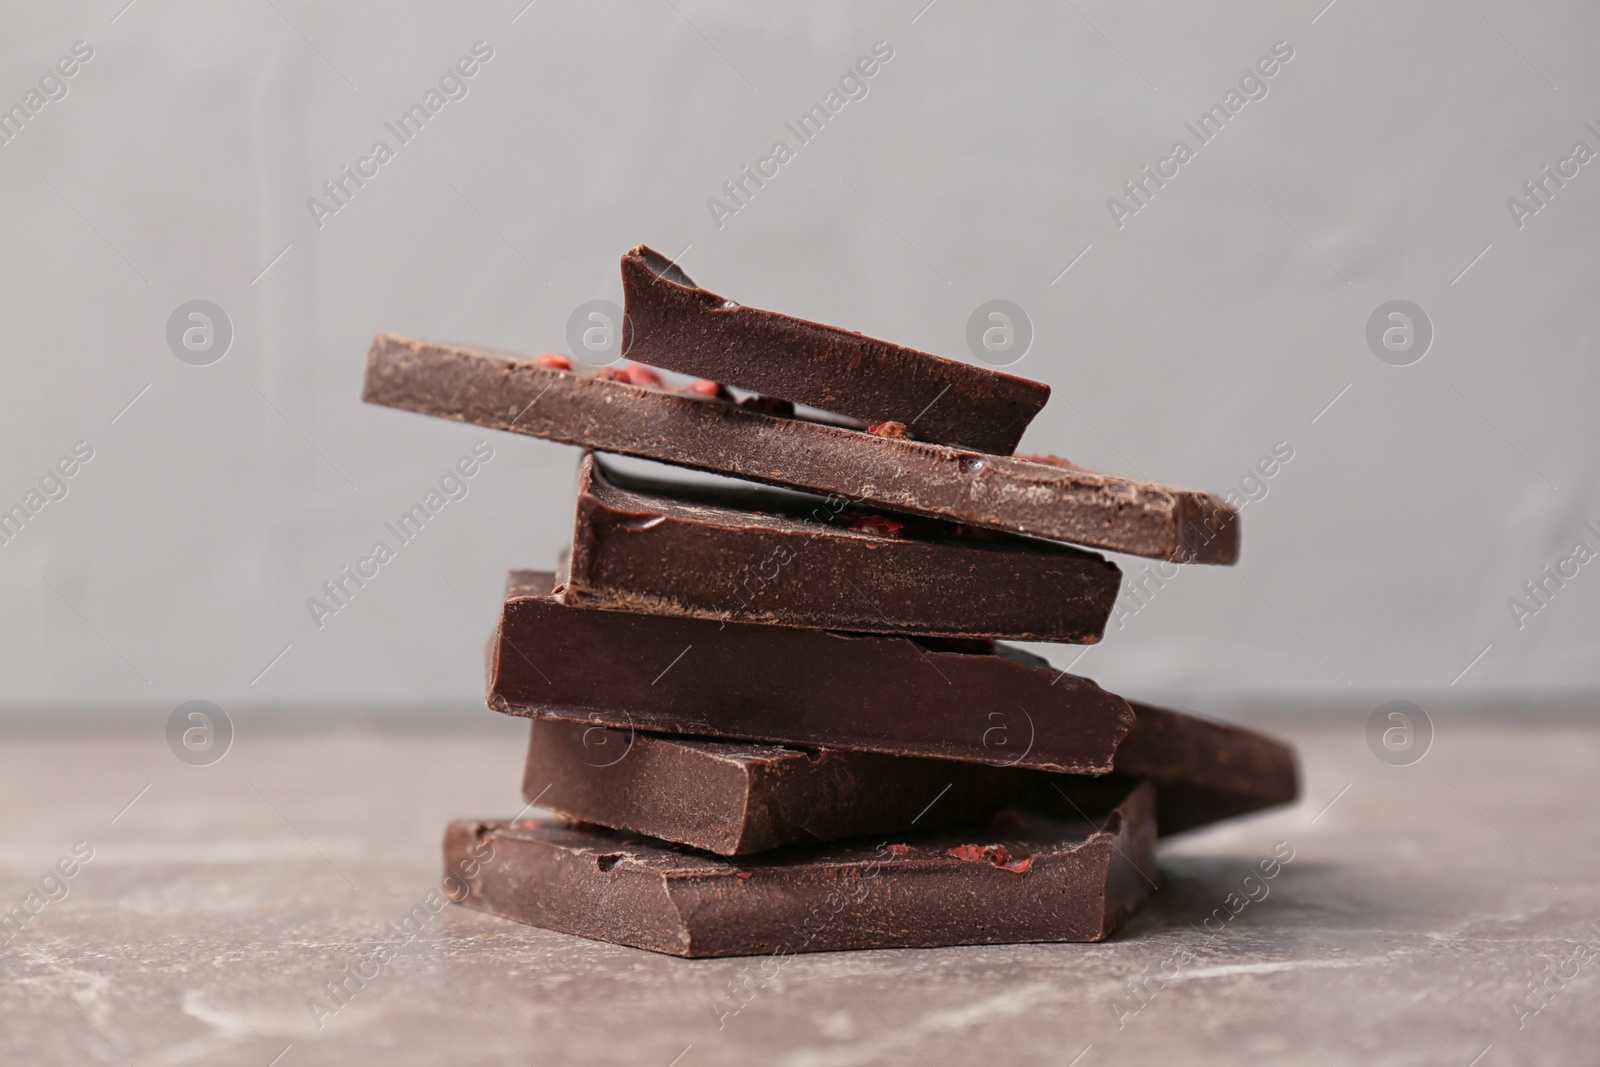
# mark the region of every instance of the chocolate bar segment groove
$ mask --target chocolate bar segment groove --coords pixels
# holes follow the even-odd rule
[[[676,485],[620,476],[589,453],[581,465],[571,555],[560,577],[565,604],[609,610],[779,624],[793,627],[935,636],[1091,643],[1099,641],[1120,588],[1121,571],[1105,558],[1056,543],[904,515],[897,519],[845,506],[845,501],[764,488]]]
[[[866,504],[972,525],[1178,562],[1233,563],[1238,555],[1238,514],[1214,496],[1016,457],[987,455],[924,442],[884,438],[855,430],[766,414],[706,398],[589,377],[479,351],[385,334],[375,339],[366,366],[364,401],[613,453],[635,456],[787,487],[840,496]]]
[[[1049,398],[1049,385],[918,351],[850,331],[739,304],[694,285],[681,270],[654,250],[641,246],[622,256],[621,270],[626,307],[622,352],[629,359],[875,423],[900,422],[918,439],[1002,455],[1012,454],[1028,424]]]
[[[547,572],[512,572],[499,628],[489,647],[489,706],[505,713],[653,732],[928,757],[1087,774],[1109,773],[1115,750],[1135,721],[1127,702],[1085,679],[1000,656],[931,650],[911,639],[565,607],[551,595],[555,577]]]
[[[713,957],[856,949],[1103,940],[1148,896],[1156,872],[1154,787],[1140,784],[1109,813],[1086,823],[1021,814],[1007,824],[971,826],[891,836],[886,841],[776,850],[757,857],[723,858],[611,831],[567,826],[457,821],[447,828],[443,854],[457,902],[510,919],[580,936],[686,957]]]

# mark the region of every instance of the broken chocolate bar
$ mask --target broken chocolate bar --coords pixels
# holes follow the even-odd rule
[[[1137,724],[1116,751],[1115,765],[1118,775],[1155,781],[1159,786],[1159,810],[1162,834],[1175,833],[1261,809],[1288,803],[1297,798],[1299,776],[1294,750],[1290,746],[1255,731],[1131,700]]]
[[[686,957],[713,957],[856,949],[1104,940],[1148,896],[1156,874],[1154,788],[1140,784],[1107,814],[1085,822],[1019,814],[1003,822],[901,835],[882,842],[783,849],[753,858],[723,858],[608,830],[524,823],[453,822],[446,831],[444,857],[452,899],[477,909],[560,932]]]
[[[368,356],[363,397],[368,402],[609,452],[641,457],[766,483],[844,497],[860,503],[967,524],[1179,562],[1234,563],[1238,550],[1238,515],[1219,498],[1040,461],[990,455],[762,413],[703,396],[581,376],[573,372],[448,345],[427,343],[387,334],[376,338]]]
[[[1098,642],[1120,588],[1121,571],[1105,558],[1059,544],[906,515],[895,517],[847,507],[844,501],[773,489],[676,484],[625,477],[606,469],[591,452],[582,461],[571,555],[560,579],[562,603],[599,609],[778,624],[795,627],[920,635],[1088,643]]]
[[[859,333],[741,305],[696,286],[675,264],[643,245],[623,255],[621,269],[626,305],[622,350],[629,359],[875,423],[900,423],[917,439],[1002,455],[1012,454],[1026,427],[1050,397],[1049,385],[869,338]]]
[[[1114,756],[1115,772],[1107,781],[1121,789],[1142,778],[1160,784],[1158,800],[1162,834],[1176,833],[1246,813],[1289,803],[1298,797],[1299,773],[1293,747],[1253,730],[1137,701],[1128,701],[1137,721]],[[1059,775],[1039,775],[1018,794],[1027,805],[1046,811],[1069,809],[1077,795],[1061,791]],[[1021,649],[997,645],[992,650],[1044,670],[1054,670],[1047,660]]]
[[[1127,702],[1088,680],[995,654],[984,655],[931,649],[913,639],[566,607],[551,595],[555,579],[550,573],[512,572],[499,628],[488,649],[488,703],[499,712],[643,731],[918,756],[1088,774],[1109,773],[1116,748],[1135,721]]]
[[[1261,734],[1134,702],[1137,724],[1115,753],[1116,773],[1101,777],[1067,775],[945,760],[665,736],[579,723],[534,719],[524,782],[524,799],[588,823],[627,830],[725,855],[747,854],[778,846],[978,820],[1005,804],[1069,819],[1103,807],[1144,778],[1157,785],[1159,826],[1163,836],[1296,799],[1297,777],[1291,749]]]
[[[991,766],[826,749],[806,750],[776,745],[669,737],[579,723],[534,719],[524,782],[524,799],[588,823],[631,831],[725,855],[749,854],[782,845],[983,820],[1016,793],[1018,772]]]

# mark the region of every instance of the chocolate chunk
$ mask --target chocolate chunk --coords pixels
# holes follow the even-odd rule
[[[552,598],[551,573],[512,572],[499,630],[488,648],[489,706],[506,713],[663,733],[845,749],[1094,774],[1111,772],[1113,753],[1135,720],[1127,702],[1085,679],[1020,662],[1008,656],[930,650],[912,639],[576,608]]]
[[[443,843],[447,885],[456,901],[484,911],[561,932],[682,956],[712,957],[855,949],[1103,940],[1148,896],[1156,871],[1154,789],[1139,785],[1105,816],[1068,822],[1025,814],[1003,823],[918,832],[875,842],[784,849],[734,860],[602,829],[463,821],[450,824]]]
[[[1253,811],[1291,802],[1298,797],[1298,770],[1293,748],[1255,731],[1131,700],[1137,723],[1115,752],[1115,768],[1120,775],[1157,781],[1162,834],[1178,832]]]
[[[1089,643],[1098,642],[1119,591],[1121,571],[1102,557],[1054,543],[904,515],[893,518],[846,507],[844,500],[761,488],[674,484],[627,477],[605,468],[592,453],[585,456],[579,475],[577,514],[568,568],[560,575],[562,603],[610,610],[771,623],[795,627],[939,636]]]
[[[523,797],[586,823],[627,830],[725,855],[748,854],[777,846],[979,820],[1005,804],[1068,819],[1108,807],[1143,778],[1156,783],[1161,834],[1174,833],[1296,799],[1297,779],[1292,750],[1277,741],[1249,731],[1134,702],[1138,721],[1115,755],[1116,774],[1092,777],[903,756],[666,736],[579,723],[533,720]]]
[[[725,855],[743,855],[783,845],[982,820],[1017,793],[1019,771],[982,765],[827,749],[807,750],[773,745],[670,737],[585,724],[535,719],[532,728],[524,785],[524,799],[588,823],[623,829]],[[1070,790],[1080,779],[1061,776]]]
[[[698,287],[662,255],[642,246],[623,255],[621,267],[626,306],[622,346],[629,359],[880,424],[902,423],[916,438],[1005,456],[1013,452],[1027,426],[1049,398],[1049,385],[869,338],[859,333],[741,305]]]
[[[1148,779],[1158,783],[1162,834],[1175,833],[1239,815],[1291,802],[1298,797],[1299,774],[1293,747],[1256,731],[1141,702],[1129,701],[1137,722],[1115,753],[1115,773],[1106,780],[1116,788],[1126,788],[1133,780]],[[1071,810],[1070,803],[1077,795],[1061,796],[1059,775],[1039,775],[1019,793],[1020,801],[1043,811]],[[1042,670],[1054,670],[1048,661],[1025,650],[991,642],[988,649],[943,642],[952,651],[999,654]],[[930,647],[941,643],[923,638]]]
[[[771,484],[841,496],[857,502],[967,524],[1181,562],[1233,563],[1238,551],[1238,515],[1215,496],[1006,456],[991,456],[924,442],[884,438],[850,429],[764,414],[700,396],[593,378],[468,349],[381,334],[369,351],[363,398],[369,402],[609,452],[637,456]]]

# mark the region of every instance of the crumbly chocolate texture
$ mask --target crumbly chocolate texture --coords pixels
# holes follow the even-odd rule
[[[488,703],[504,713],[661,733],[915,756],[1090,774],[1110,773],[1115,750],[1135,721],[1127,702],[1085,679],[1003,656],[933,650],[912,639],[566,607],[552,596],[552,573],[512,572],[498,630],[489,647]]]
[[[839,496],[860,504],[1142,556],[1185,562],[1229,564],[1237,561],[1238,515],[1215,496],[1008,456],[996,456],[920,441],[885,438],[856,430],[765,414],[702,396],[592,378],[491,353],[384,334],[375,340],[368,356],[363,397],[368,402],[604,451],[641,457],[775,485]]]
[[[457,821],[448,826],[444,844],[445,867],[458,902],[514,920],[584,937],[686,957],[716,957],[856,949],[1103,940],[1147,898],[1156,877],[1154,788],[1146,783],[1133,789],[1109,813],[1084,822],[1017,814],[1001,822],[893,836],[876,841],[781,849],[755,857],[723,858],[619,832],[562,825]]]
[[[654,250],[641,246],[622,256],[621,269],[626,306],[622,350],[629,359],[879,424],[898,423],[916,439],[1009,456],[1029,423],[1049,399],[1050,386],[1001,372],[921,352],[854,332],[740,304],[696,286],[680,269]]]
[[[847,506],[844,500],[763,488],[676,484],[626,477],[608,469],[590,452],[580,468],[574,533],[568,565],[560,575],[563,603],[600,609],[864,632],[1082,643],[1099,641],[1120,588],[1121,571],[1105,558],[1052,542],[906,515],[892,516]]]

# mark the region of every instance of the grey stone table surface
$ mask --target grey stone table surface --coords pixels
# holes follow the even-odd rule
[[[814,954],[763,968],[745,960],[683,960],[524,927],[451,905],[401,924],[439,883],[439,837],[448,818],[516,814],[525,724],[492,716],[287,723],[264,714],[240,720],[231,752],[213,766],[186,766],[169,753],[160,722],[0,725],[0,911],[43,902],[18,928],[0,930],[0,1061],[33,1064],[624,1064],[658,1067],[735,1063],[828,1067],[862,1064],[1407,1064],[1487,1067],[1600,1062],[1600,924],[1600,732],[1580,715],[1535,720],[1506,715],[1438,717],[1432,751],[1411,766],[1384,764],[1367,745],[1364,714],[1299,715],[1264,724],[1299,745],[1306,781],[1299,805],[1163,843],[1160,893],[1109,943]],[[325,995],[350,967],[371,976],[339,1003]],[[47,877],[63,857],[72,878]]]

